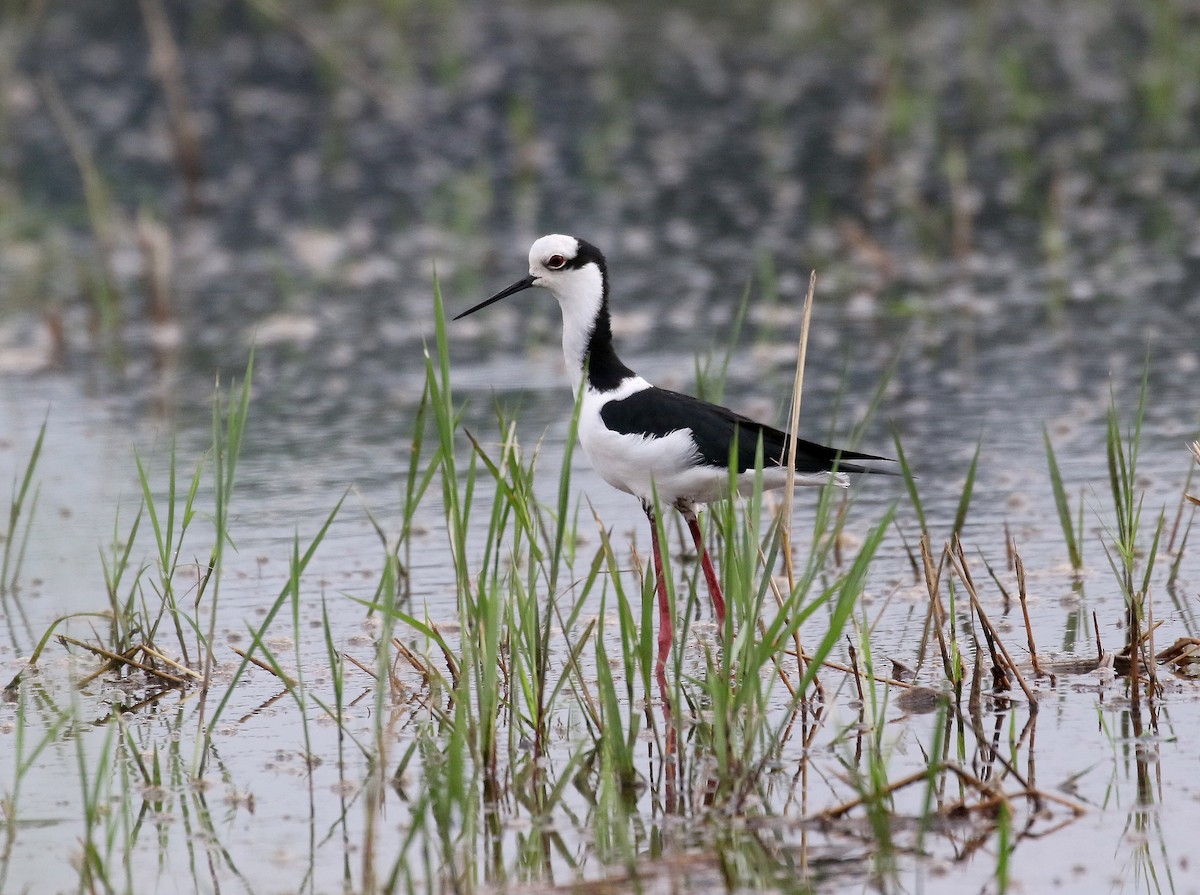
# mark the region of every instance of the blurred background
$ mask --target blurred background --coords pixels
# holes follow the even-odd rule
[[[529,242],[546,231],[576,233],[604,248],[610,260],[617,339],[626,362],[667,387],[694,388],[697,368],[719,369],[746,303],[725,397],[740,410],[778,421],[788,398],[803,291],[814,268],[819,281],[804,416],[809,437],[840,437],[864,418],[875,388],[887,384],[862,446],[890,454],[895,431],[936,499],[943,478],[951,501],[978,443],[986,511],[1041,523],[1049,491],[1025,486],[1044,477],[1043,427],[1055,438],[1071,485],[1104,478],[1104,413],[1113,392],[1132,410],[1143,369],[1149,369],[1147,480],[1175,500],[1189,459],[1184,446],[1196,427],[1200,246],[1200,4],[1193,2],[788,2],[708,3],[235,0],[103,3],[9,0],[0,14],[0,465],[17,470],[48,413],[46,472],[51,517],[76,518],[100,507],[84,538],[111,524],[111,503],[132,492],[131,446],[152,455],[174,440],[197,455],[209,442],[212,385],[240,375],[256,345],[255,395],[243,479],[254,495],[281,500],[280,521],[331,504],[349,483],[369,490],[396,485],[423,376],[422,342],[432,336],[434,268],[452,313],[522,276]],[[562,442],[567,408],[555,305],[530,292],[451,328],[456,380],[470,419],[492,420],[492,396],[519,409],[523,438]]]

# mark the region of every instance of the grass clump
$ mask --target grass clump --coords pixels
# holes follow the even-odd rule
[[[23,473],[18,481],[14,479],[9,505],[7,527],[2,537],[3,547],[0,563],[0,598],[4,598],[17,589],[21,566],[29,540],[32,519],[35,515],[40,487],[33,487],[34,476],[41,454],[47,427],[47,419],[40,427]]]

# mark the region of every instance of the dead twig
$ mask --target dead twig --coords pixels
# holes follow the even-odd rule
[[[271,665],[236,647],[230,647],[232,651],[244,660],[275,676],[285,683],[288,688],[293,688],[297,685],[297,681]]]
[[[175,668],[183,674],[195,680],[201,680],[203,676],[186,665],[180,662],[170,658],[151,645],[147,644],[141,644],[140,649],[144,654],[156,660]]]
[[[946,555],[944,549],[935,569],[932,557],[931,540],[926,532],[921,538],[920,549],[932,617],[933,627],[937,638],[946,679],[952,683],[956,683],[956,676],[944,633],[945,612],[940,595],[940,581]]]
[[[1014,546],[1014,561],[1018,584],[1018,594],[1023,616],[1034,673],[1036,677],[1041,677],[1043,673],[1039,665],[1037,654],[1027,602],[1027,594],[1025,573],[1023,563]]]
[[[59,643],[73,645],[109,660],[109,662],[134,668],[154,678],[163,681],[171,686],[181,688],[186,687],[187,683],[185,679],[167,673],[140,662],[134,660],[126,655],[112,652],[101,647],[86,643],[66,635],[58,635]]]
[[[983,609],[966,568],[965,552],[960,541],[956,535],[954,539],[957,546],[957,552],[952,558],[968,592],[973,607],[989,639],[989,644],[993,639],[1008,667],[1014,674],[1029,703],[1031,711],[1037,712],[1037,698],[1031,689],[1005,647]]]

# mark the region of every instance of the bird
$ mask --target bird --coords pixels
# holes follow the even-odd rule
[[[582,394],[577,437],[593,468],[608,484],[639,499],[650,524],[659,618],[657,669],[661,681],[673,636],[673,622],[663,568],[655,505],[675,507],[686,522],[702,566],[718,629],[724,631],[726,612],[724,595],[702,536],[696,506],[732,497],[730,463],[736,466],[736,492],[749,494],[759,478],[764,489],[784,488],[788,479],[786,464],[789,437],[785,432],[704,400],[653,385],[622,362],[614,349],[609,302],[610,285],[606,258],[596,246],[575,236],[551,233],[536,240],[528,253],[528,275],[452,318],[457,321],[517,293],[535,287],[546,289],[557,299],[562,315],[562,349],[573,392]],[[885,457],[829,447],[796,438],[794,481],[802,485],[848,484],[847,473],[895,473],[863,463],[894,462]],[[755,468],[761,442],[762,469]]]

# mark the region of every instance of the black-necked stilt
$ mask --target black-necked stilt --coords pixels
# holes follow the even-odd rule
[[[621,362],[613,348],[608,301],[608,274],[604,255],[592,244],[568,235],[548,235],[536,240],[529,252],[529,275],[453,318],[459,319],[533,285],[548,289],[558,301],[563,314],[563,352],[574,389],[584,386],[578,431],[580,442],[594,469],[612,486],[638,497],[650,522],[660,619],[658,669],[663,670],[672,638],[672,624],[655,515],[655,499],[675,507],[685,518],[699,555],[719,627],[723,629],[726,604],[702,537],[694,507],[730,496],[730,462],[737,464],[737,490],[744,494],[754,487],[757,445],[761,439],[763,455],[762,487],[783,488],[788,479],[785,463],[789,435],[720,406],[652,385]],[[887,458],[797,440],[795,451],[795,482],[815,486],[834,478],[841,485],[847,484],[845,473],[881,472],[851,461],[879,461]]]

